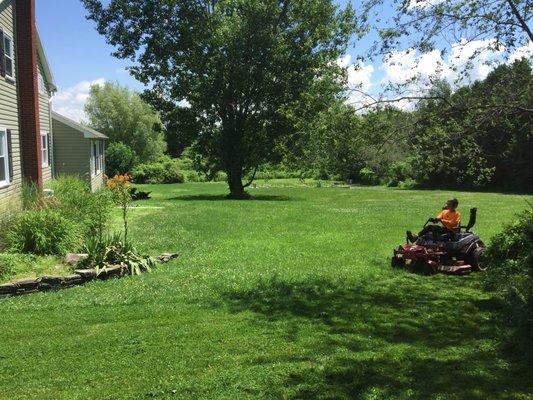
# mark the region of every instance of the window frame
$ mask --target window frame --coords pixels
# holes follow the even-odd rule
[[[103,142],[98,140],[91,140],[91,163],[92,177],[96,177],[103,172]]]
[[[41,131],[41,158],[42,156],[41,164],[42,168],[45,168],[50,167],[50,148],[49,143],[50,145],[49,137],[49,133],[45,131]],[[45,147],[42,145],[46,144],[46,146]],[[45,155],[45,151],[46,153],[46,158]]]
[[[2,148],[5,154],[1,155],[4,159],[3,161],[5,169],[5,179],[0,181],[0,188],[4,188],[10,185],[10,181],[11,177],[10,178],[9,157],[8,132],[7,128],[1,127],[0,126],[0,141],[2,141]]]
[[[39,68],[38,75],[38,90],[39,94],[44,95],[46,95],[48,92],[45,79]]]
[[[5,73],[5,78],[9,80],[14,81],[15,79],[14,74],[15,70],[14,61],[14,42],[13,37],[8,34],[4,31],[3,34],[4,42],[3,46],[4,50],[4,56],[6,60]],[[12,75],[8,74],[7,67],[7,60],[9,59],[11,63],[11,74]],[[6,49],[6,41],[10,41],[10,54],[7,53],[5,49]]]

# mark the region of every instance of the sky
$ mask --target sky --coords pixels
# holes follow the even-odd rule
[[[142,85],[130,76],[126,69],[129,61],[119,60],[111,55],[113,48],[106,44],[104,37],[96,32],[94,22],[85,18],[86,12],[79,0],[36,0],[37,8],[37,24],[58,89],[52,101],[54,110],[77,121],[85,120],[84,106],[92,84],[101,84],[107,81],[116,81],[137,90],[142,90]],[[414,53],[400,52],[389,55],[388,62],[362,63],[356,62],[356,57],[369,47],[373,39],[369,37],[353,43],[346,54],[337,62],[348,70],[349,85],[377,96],[388,83],[402,83],[415,73],[423,77],[430,77],[437,69],[442,76],[451,82],[457,77],[452,67],[463,64],[470,53],[484,43],[474,42],[459,51],[460,46],[451,49],[450,54],[443,59],[438,52],[429,53],[422,56]],[[491,68],[484,64],[492,56],[482,52],[479,56],[479,61],[470,74],[469,80],[482,79],[490,72]],[[369,99],[354,91],[349,101],[356,106],[368,103]],[[533,44],[529,48],[520,50],[512,59],[527,51],[533,54]],[[382,12],[385,17],[392,12],[385,6]],[[420,87],[411,87],[412,94],[418,92]],[[409,109],[409,104],[405,102],[398,105]],[[335,0],[342,5],[349,0]]]

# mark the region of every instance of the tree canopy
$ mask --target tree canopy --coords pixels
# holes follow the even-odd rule
[[[343,71],[335,62],[344,52],[354,29],[354,16],[350,7],[341,10],[330,0],[176,0],[162,2],[155,0],[113,0],[106,2],[95,0],[82,0],[88,12],[88,18],[96,21],[98,30],[116,50],[115,56],[132,60],[131,74],[150,87],[144,95],[161,113],[163,120],[174,120],[177,111],[190,115],[188,128],[194,130],[191,140],[195,151],[201,155],[204,170],[213,173],[221,170],[226,172],[231,195],[235,197],[243,197],[246,184],[242,181],[263,164],[278,158],[279,144],[295,130],[289,113],[306,103],[306,94],[321,87],[317,82],[328,82],[340,92],[342,88]]]
[[[106,82],[103,86],[95,85],[91,87],[90,95],[85,107],[86,112],[90,126],[108,136],[111,143],[120,142],[130,147],[135,153],[141,162],[153,161],[162,156],[166,148],[162,126],[159,116],[150,105],[143,101],[138,94],[116,83]]]
[[[529,0],[393,0],[386,3],[395,9],[393,17],[385,20],[381,15],[384,0],[362,0],[358,16],[361,24],[368,30],[376,29],[380,39],[376,41],[371,55],[388,53],[393,50],[410,48],[425,52],[436,49],[446,52],[449,44],[462,42],[466,44],[475,41],[484,42],[484,48],[508,53],[533,41],[533,34],[527,23],[533,15],[533,3]]]

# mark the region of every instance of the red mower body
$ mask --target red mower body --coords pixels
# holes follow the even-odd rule
[[[481,262],[481,257],[485,247],[479,236],[469,230],[475,225],[477,211],[475,208],[470,210],[470,220],[467,226],[462,228],[456,232],[438,238],[432,237],[421,237],[417,239],[416,243],[411,244],[408,239],[406,244],[400,245],[397,249],[393,250],[393,256],[391,262],[392,267],[406,268],[414,272],[429,274],[442,273],[456,275],[463,275],[468,274],[473,271],[481,271],[485,270]]]
[[[446,251],[437,247],[412,244],[407,243],[394,250],[393,262],[393,266],[398,267],[404,267],[417,272],[429,274],[442,273],[457,275],[463,275],[472,272],[473,267],[462,260],[450,260]]]

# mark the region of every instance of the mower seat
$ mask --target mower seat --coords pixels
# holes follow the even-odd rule
[[[473,243],[478,240],[478,236],[472,233],[468,232],[462,232],[456,235],[456,240],[446,243],[446,251],[458,251],[463,248]]]

